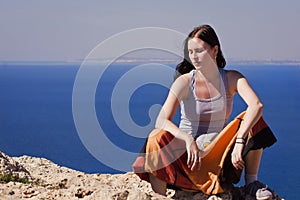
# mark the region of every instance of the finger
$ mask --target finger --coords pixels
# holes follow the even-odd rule
[[[240,163],[241,170],[242,169],[246,166],[242,163]]]
[[[241,168],[242,169],[245,167],[245,163],[242,159],[240,162],[239,160],[239,165]]]
[[[240,156],[236,155],[232,155],[232,160],[231,158],[232,164],[235,164],[236,166],[240,163],[244,164],[244,162],[242,158]]]
[[[241,168],[239,164],[236,164],[235,167],[237,170],[240,170]]]
[[[194,159],[192,163],[191,169],[192,171],[196,169],[196,167],[199,171],[200,170],[201,164],[201,157],[200,152],[196,152],[193,157]]]
[[[236,162],[236,164],[237,168],[238,166],[238,169],[243,169],[245,166],[243,161],[240,161]]]
[[[237,166],[237,162],[235,158],[233,156],[231,160],[231,161],[235,168]]]
[[[193,153],[192,155],[191,164],[190,162],[191,168],[194,168],[196,160],[197,160],[197,155]]]
[[[232,163],[235,169],[239,169],[237,164],[236,163]]]
[[[232,163],[235,168],[237,169],[241,168],[239,166],[239,162],[237,160],[236,162],[234,158],[232,158]]]
[[[240,162],[239,163],[243,164],[244,166],[245,164],[245,163],[242,159],[238,161]]]
[[[199,153],[198,162],[198,170],[200,170],[201,166],[201,157]]]
[[[194,171],[197,165],[197,159],[194,159],[194,163],[193,161],[191,168],[191,171]]]
[[[188,163],[188,167],[191,168],[193,164],[195,157],[194,159],[194,154],[190,152],[190,158]]]
[[[198,162],[197,155],[194,155],[194,158],[191,169],[193,171],[195,168]]]
[[[190,166],[191,156],[189,150],[187,153],[187,164],[189,168]]]
[[[240,170],[241,170],[245,167],[243,165],[239,163],[239,165],[238,165]]]

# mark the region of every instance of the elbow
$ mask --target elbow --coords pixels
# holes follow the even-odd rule
[[[160,122],[159,124],[158,120],[156,120],[155,127],[155,129],[160,129]]]
[[[155,123],[155,129],[166,130],[170,123],[170,120],[165,118],[157,118],[156,122]]]
[[[158,129],[163,129],[164,127],[164,123],[165,125],[164,121],[166,121],[158,117],[155,124],[155,128]]]
[[[251,105],[253,106],[250,107],[254,108],[252,109],[260,113],[262,112],[264,107],[262,103],[262,102],[259,101],[257,102]]]
[[[262,112],[264,107],[265,106],[261,103],[263,102],[258,102],[257,107],[260,112]]]
[[[248,105],[248,108],[254,111],[261,113],[262,112],[264,107],[262,103],[263,102],[258,101],[256,102],[254,102]]]
[[[169,119],[170,118],[166,117],[165,111],[164,113],[162,109],[158,115],[155,122],[155,128],[158,129],[165,129],[165,128],[168,123]]]

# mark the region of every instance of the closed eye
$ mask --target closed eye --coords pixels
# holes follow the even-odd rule
[[[195,49],[196,54],[197,53],[200,53],[204,51],[206,49],[201,49],[203,48],[199,49]]]
[[[198,48],[194,50],[190,49],[188,51],[189,54],[197,53],[201,53],[206,50],[203,48]]]

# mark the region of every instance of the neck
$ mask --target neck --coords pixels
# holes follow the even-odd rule
[[[214,83],[215,82],[219,80],[219,72],[218,67],[212,66],[210,67],[197,69],[197,73],[201,78],[201,80],[205,80],[205,81]]]

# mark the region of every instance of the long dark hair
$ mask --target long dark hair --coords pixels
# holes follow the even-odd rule
[[[216,44],[218,47],[218,51],[216,59],[218,68],[224,68],[226,64],[226,61],[223,55],[220,44],[219,40],[216,33],[213,28],[209,25],[200,25],[202,26],[195,27],[193,31],[188,35],[184,42],[184,58],[182,62],[181,62],[176,66],[175,79],[181,75],[189,72],[194,69],[195,69],[191,62],[189,58],[188,45],[188,43],[189,39],[197,37],[198,38],[202,40],[208,44],[213,48]]]

